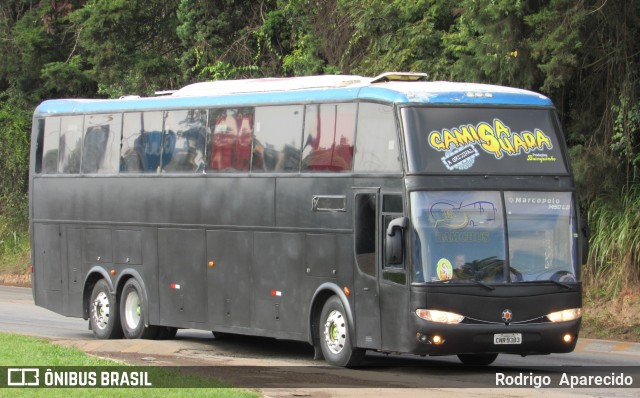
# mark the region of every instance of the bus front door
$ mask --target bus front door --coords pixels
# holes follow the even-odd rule
[[[381,347],[381,338],[378,277],[380,244],[378,239],[379,221],[379,189],[359,189],[355,191],[354,210],[355,215],[354,230],[355,258],[356,266],[354,270],[355,310],[355,320],[356,342],[357,347],[376,349]]]

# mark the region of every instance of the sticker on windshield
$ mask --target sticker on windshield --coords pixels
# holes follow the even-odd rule
[[[518,156],[529,154],[527,160],[537,162],[556,162],[556,157],[533,152],[553,149],[551,138],[542,129],[535,128],[531,131],[516,132],[499,119],[495,118],[492,124],[485,122],[481,122],[476,125],[468,124],[446,129],[436,130],[429,133],[428,142],[430,147],[445,154],[441,159],[446,167],[450,170],[466,170],[473,166],[475,159],[479,154],[479,149],[493,156],[497,159],[501,159],[504,155],[511,156]]]
[[[437,266],[437,273],[439,280],[447,281],[452,279],[453,273],[453,269],[451,263],[448,259],[444,258],[442,258],[438,261]]]

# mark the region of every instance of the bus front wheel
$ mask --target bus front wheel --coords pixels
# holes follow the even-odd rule
[[[131,278],[124,285],[120,301],[120,312],[122,327],[125,337],[129,339],[152,339],[156,337],[158,333],[158,327],[150,325],[145,327],[145,322],[147,318],[147,313],[142,296],[142,287],[136,279]]]
[[[495,361],[499,354],[459,354],[458,357],[461,362],[466,365],[477,366],[485,366],[489,365]]]
[[[90,317],[89,315],[90,326],[95,337],[101,339],[114,339],[122,337],[122,330],[118,310],[118,306],[110,292],[108,283],[103,279],[100,279],[94,286],[89,300]]]
[[[320,343],[323,355],[326,361],[330,364],[336,366],[348,367],[357,366],[364,357],[365,353],[365,349],[354,348],[351,341],[348,321],[346,317],[346,312],[342,303],[337,296],[332,296],[325,304],[321,313],[319,328]]]

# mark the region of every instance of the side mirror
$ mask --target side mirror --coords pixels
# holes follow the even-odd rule
[[[385,256],[386,264],[391,265],[399,265],[404,263],[404,246],[403,231],[407,229],[408,225],[408,221],[407,217],[401,217],[393,220],[388,225],[385,238]]]

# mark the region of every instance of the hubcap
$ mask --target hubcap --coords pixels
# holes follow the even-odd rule
[[[345,345],[347,329],[343,315],[339,311],[333,310],[328,316],[324,326],[324,334],[326,345],[332,353],[337,354],[341,352]]]
[[[127,295],[125,302],[125,320],[128,328],[132,330],[136,329],[140,323],[141,313],[140,302],[138,294],[134,291],[130,291]]]
[[[104,329],[108,326],[110,311],[109,307],[110,305],[108,295],[104,292],[100,292],[94,300],[93,305],[93,316],[94,322],[99,329]]]

